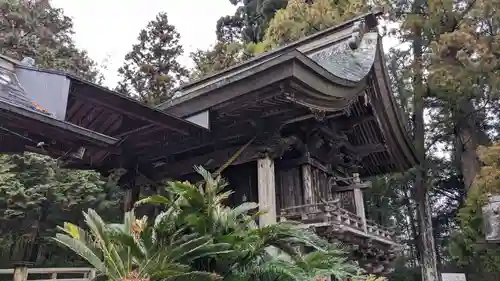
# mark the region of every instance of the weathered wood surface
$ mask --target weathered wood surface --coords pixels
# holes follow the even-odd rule
[[[229,167],[223,171],[222,175],[227,181],[228,185],[227,189],[235,192],[230,196],[228,204],[231,206],[236,206],[244,202],[258,202],[258,189],[257,170],[257,166],[255,162],[251,163],[247,163]]]
[[[84,268],[86,267],[78,268],[30,268],[25,267],[21,268],[15,268],[22,270],[8,269],[0,269],[0,275],[13,275],[13,281],[80,281],[89,281],[93,279],[96,275],[96,270],[93,268]]]
[[[257,160],[258,187],[259,211],[266,212],[259,219],[259,224],[261,227],[275,223],[277,219],[275,182],[275,176],[274,161],[268,157]]]
[[[291,168],[279,168],[277,173],[278,173],[277,179],[279,193],[277,195],[280,209],[295,206],[304,205],[304,198],[302,192],[303,188],[301,178],[301,170],[297,167],[293,167]]]
[[[338,192],[334,193],[334,198],[339,200],[341,207],[344,209],[354,213],[356,212],[356,209],[354,199],[354,192],[352,191],[344,191],[342,192]]]
[[[330,225],[338,227],[339,232],[340,231],[352,232],[354,234],[359,234],[373,239],[386,241],[394,243],[394,232],[389,229],[370,221],[366,221],[366,229],[363,223],[363,219],[359,216],[341,207],[339,200],[329,201],[330,202],[309,204],[281,209],[280,216],[280,220],[283,221],[289,220],[298,221],[308,226],[313,226],[311,227]]]
[[[277,173],[278,180],[277,182],[279,191],[278,198],[280,209],[309,204],[319,203],[325,201],[330,201],[334,199],[335,195],[333,191],[329,186],[328,179],[329,178],[328,174],[315,167],[308,164],[301,164],[303,165],[292,167],[282,166],[278,166]]]

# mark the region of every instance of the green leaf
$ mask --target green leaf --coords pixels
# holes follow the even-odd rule
[[[153,195],[146,198],[140,200],[135,203],[135,206],[138,206],[146,204],[161,205],[167,205],[169,206],[173,204],[173,202],[169,199],[166,197],[159,195]]]
[[[64,234],[57,234],[53,240],[62,245],[67,247],[91,264],[95,268],[100,272],[104,273],[108,273],[107,269],[105,265],[96,254],[83,243],[82,242]]]

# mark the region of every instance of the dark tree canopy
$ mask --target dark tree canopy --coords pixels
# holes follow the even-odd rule
[[[138,37],[139,43],[132,45],[132,51],[126,55],[124,64],[119,70],[122,79],[119,83],[117,89],[121,93],[129,95],[136,98],[145,103],[154,105],[165,101],[172,97],[174,88],[187,77],[188,73],[187,69],[180,65],[177,59],[183,53],[183,49],[179,42],[180,36],[173,25],[169,24],[167,13],[159,13],[153,21],[149,22],[145,29],[142,29]]]
[[[228,42],[228,40],[239,39],[246,43],[257,43],[262,41],[269,22],[273,18],[275,13],[280,9],[285,8],[287,4],[288,0],[230,0],[231,3],[238,6],[237,10],[233,16],[226,16],[219,19],[217,23],[217,30],[216,32],[218,40],[222,42]]]
[[[120,192],[113,183],[105,181],[97,173],[90,171],[73,171],[60,168],[58,161],[45,156],[29,153],[15,155],[0,155],[0,265],[10,266],[14,261],[27,260],[34,262],[36,266],[74,266],[79,262],[54,245],[46,241],[55,231],[56,225],[62,220],[70,219],[78,221],[82,219],[80,209],[90,207],[106,210],[110,218],[120,214],[119,207]],[[62,10],[52,7],[48,0],[29,1],[13,0],[0,0],[0,53],[18,60],[28,57],[34,58],[36,66],[64,71],[94,82],[100,78],[96,65],[85,52],[77,49],[73,41],[73,21],[65,15]]]
[[[191,53],[191,59],[194,61],[195,65],[190,77],[195,79],[208,74],[223,70],[243,60],[252,56],[254,47],[253,45],[259,44],[263,40],[270,22],[278,10],[285,8],[289,0],[228,0],[238,8],[234,15],[227,15],[222,17],[217,21],[216,30],[217,41],[212,48],[205,50],[201,50]]]
[[[48,0],[35,1],[3,0],[0,3],[0,53],[7,56],[20,60],[24,57],[32,57],[38,66],[48,68],[63,70],[91,81],[95,82],[99,77],[96,63],[89,58],[86,52],[78,50],[75,46],[72,38],[73,32],[73,23],[71,19],[63,14],[63,10],[52,7]]]
[[[0,243],[4,246],[0,251],[0,263],[9,264],[14,261],[27,260],[44,266],[68,264],[74,261],[68,259],[67,251],[61,253],[61,249],[52,244],[48,244],[45,239],[53,234],[60,221],[70,219],[77,221],[82,221],[81,210],[90,207],[106,210],[108,217],[113,219],[120,216],[119,200],[122,195],[114,183],[103,180],[97,173],[90,171],[74,171],[60,168],[57,161],[48,157],[30,153],[18,155],[0,155]]]
[[[212,49],[206,50],[198,50],[190,54],[191,59],[193,60],[195,65],[191,72],[191,78],[196,79],[208,74],[223,70],[237,63],[241,60],[244,55],[243,50],[243,45],[237,42],[230,43],[226,43],[218,42]]]

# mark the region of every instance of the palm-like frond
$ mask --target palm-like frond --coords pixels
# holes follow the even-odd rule
[[[345,259],[346,253],[336,246],[329,243],[312,232],[295,223],[279,223],[261,228],[257,227],[255,221],[260,214],[248,214],[258,208],[258,203],[244,203],[234,208],[226,206],[222,203],[233,193],[225,190],[227,183],[218,175],[214,176],[202,168],[197,166],[196,171],[202,176],[203,180],[196,185],[185,182],[170,182],[167,188],[173,196],[174,200],[165,200],[161,198],[149,198],[150,202],[163,203],[167,209],[156,219],[157,233],[164,235],[170,232],[169,237],[184,234],[186,239],[195,233],[201,235],[195,242],[202,242],[208,237],[212,238],[213,247],[219,249],[218,253],[214,252],[195,256],[199,258],[205,258],[201,264],[196,264],[195,268],[207,270],[215,270],[227,280],[237,279],[242,280],[312,280],[317,276],[352,276],[356,273],[358,268]],[[314,251],[309,254],[304,254],[299,248],[306,247]],[[171,233],[175,229],[179,231],[175,234]]]
[[[90,231],[87,232],[76,226],[66,222],[64,226],[59,228],[63,233],[57,234],[54,240],[60,244],[69,248],[88,262],[100,272],[104,273],[112,280],[117,280],[126,274],[125,269],[125,265],[117,251],[115,246],[111,244],[110,238],[106,230],[106,225],[98,215],[90,209],[87,213],[83,212],[86,223]]]
[[[102,260],[98,253],[93,252],[88,245],[81,241],[82,240],[77,239],[65,234],[57,234],[54,240],[60,244],[66,246],[78,255],[84,259],[88,262],[100,272],[107,272],[105,264]]]
[[[201,235],[197,233],[188,234],[185,227],[179,227],[177,220],[178,210],[171,208],[158,217],[152,227],[147,224],[147,216],[137,220],[133,212],[126,213],[123,224],[106,224],[95,211],[89,210],[83,213],[89,232],[67,222],[60,229],[62,233],[57,234],[54,240],[60,244],[69,248],[86,260],[101,273],[106,275],[110,280],[117,281],[127,279],[133,272],[137,273],[137,278],[142,277],[165,280],[190,280],[194,278],[198,280],[210,279],[214,280],[221,277],[212,273],[197,271],[189,265],[203,258],[231,253],[230,244],[224,243],[215,243],[213,238],[209,235]]]
[[[152,225],[148,225],[146,216],[138,221],[133,212],[126,213],[123,224],[106,224],[93,210],[83,213],[89,232],[67,223],[62,232],[54,239],[61,244],[70,248],[89,262],[112,281],[120,281],[131,275],[164,281],[212,280],[223,279],[227,281],[301,281],[314,280],[318,276],[334,275],[339,278],[356,276],[359,268],[345,259],[346,253],[336,246],[329,243],[312,232],[295,223],[279,223],[258,229],[255,222],[262,213],[254,212],[258,207],[257,203],[244,203],[234,208],[224,205],[224,201],[233,193],[226,190],[227,184],[218,173],[212,174],[198,166],[197,171],[203,178],[202,182],[195,184],[177,181],[168,183],[166,188],[169,193],[167,197],[156,195],[141,200],[136,204],[148,204],[163,205],[165,209],[155,219]],[[303,248],[312,249],[311,253],[305,254]]]

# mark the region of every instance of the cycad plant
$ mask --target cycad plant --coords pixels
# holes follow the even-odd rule
[[[227,183],[219,176],[213,176],[201,167],[196,169],[204,179],[200,183],[194,184],[187,182],[170,182],[167,187],[170,196],[152,196],[139,201],[138,204],[160,204],[165,208],[149,226],[146,218],[136,219],[133,212],[127,213],[123,224],[106,224],[92,209],[84,213],[88,232],[70,223],[66,223],[54,240],[71,249],[86,260],[110,281],[181,280],[210,280],[221,279],[229,281],[316,281],[333,274],[339,280],[359,275],[359,267],[347,261],[346,254],[337,247],[322,239],[312,232],[294,223],[279,223],[259,228],[255,222],[261,214],[257,212],[251,213],[259,206],[254,203],[244,203],[234,208],[224,205],[224,201],[233,193],[225,190]]]
[[[182,227],[185,233],[197,233],[201,235],[208,235],[214,239],[214,243],[222,243],[230,246],[229,251],[213,256],[208,256],[201,262],[191,263],[197,270],[215,272],[226,280],[292,280],[296,281],[315,280],[319,277],[333,275],[340,279],[355,276],[360,272],[359,267],[347,261],[345,252],[297,224],[282,222],[259,228],[255,222],[262,213],[256,212],[251,216],[250,212],[259,207],[257,203],[245,203],[233,208],[223,204],[233,192],[225,190],[228,184],[219,176],[214,176],[201,167],[196,169],[203,179],[200,183],[194,184],[187,182],[170,182],[167,187],[170,197],[154,196],[143,199],[137,204],[163,204],[166,210],[157,218],[157,222],[161,224],[177,222],[177,228]],[[308,249],[308,254],[303,250]]]
[[[220,243],[215,245],[209,235],[185,234],[182,229],[170,228],[166,224],[162,224],[160,232],[157,224],[150,227],[147,223],[147,218],[136,219],[133,212],[125,213],[124,224],[106,224],[95,211],[84,212],[85,222],[90,231],[86,231],[71,223],[66,223],[60,229],[62,233],[57,234],[54,240],[67,247],[80,256],[96,269],[101,276],[110,281],[185,280],[212,280],[220,278],[214,273],[197,271],[189,264],[207,256],[211,256],[227,252],[230,245]]]

